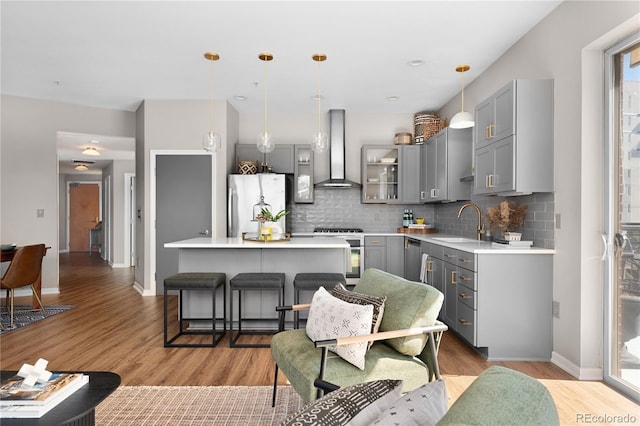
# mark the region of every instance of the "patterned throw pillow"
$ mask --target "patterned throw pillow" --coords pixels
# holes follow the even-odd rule
[[[370,334],[373,314],[373,305],[364,306],[345,302],[329,294],[324,287],[320,287],[313,297],[306,326],[306,333],[311,340],[315,341]],[[358,368],[364,371],[365,355],[368,347],[367,342],[355,344],[329,347],[330,350]]]
[[[377,333],[381,324],[383,316],[386,297],[373,296],[361,293],[359,293],[347,290],[343,285],[339,283],[330,292],[333,296],[349,303],[354,303],[362,305],[373,305],[373,315],[371,333]],[[368,348],[370,348],[373,342],[368,342]]]
[[[396,401],[377,418],[372,424],[376,426],[393,426],[397,425],[408,426],[414,425],[418,426],[431,425],[436,425],[448,410],[448,399],[445,384],[443,380],[435,380],[435,381],[427,383],[403,396]]]
[[[354,385],[339,389],[328,394],[308,405],[285,420],[283,426],[308,425],[339,426],[348,424],[353,426],[362,425],[369,425],[385,410],[401,396],[402,380],[379,380]]]

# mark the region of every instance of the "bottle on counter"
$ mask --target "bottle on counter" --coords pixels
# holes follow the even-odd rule
[[[403,228],[408,228],[409,224],[409,216],[408,209],[404,209],[403,218],[402,222]]]
[[[414,223],[414,216],[411,208],[409,211],[409,218],[408,216],[409,224],[407,226]]]

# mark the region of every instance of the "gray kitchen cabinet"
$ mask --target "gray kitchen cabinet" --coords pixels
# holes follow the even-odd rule
[[[420,281],[421,255],[421,244],[420,240],[414,239],[409,237],[405,237],[404,264],[404,277],[409,280],[414,281]]]
[[[436,202],[446,202],[470,199],[471,189],[468,183],[459,181],[461,177],[467,176],[471,172],[472,150],[472,129],[455,129],[445,128],[429,139],[424,146],[422,152],[423,169],[420,196],[420,200],[425,203]]]
[[[386,238],[383,236],[365,236],[365,252],[364,267],[365,269],[374,268],[386,271]]]
[[[295,174],[294,156],[295,146],[291,144],[276,144],[274,150],[270,153],[265,154],[260,152],[255,144],[236,144],[236,171],[239,160],[252,161],[257,161],[261,164],[265,163],[272,167],[273,173]]]
[[[405,236],[386,236],[386,271],[398,276],[403,276],[404,270],[404,244]]]
[[[314,154],[310,145],[298,145],[296,144],[294,148],[295,149],[294,156],[294,190],[294,202],[299,203],[314,203]]]
[[[404,273],[404,236],[365,236],[365,268],[377,268],[402,277]]]
[[[477,106],[475,110],[476,125],[474,129],[475,155],[475,172],[474,193],[480,195],[494,194],[515,195],[537,192],[553,192],[553,80],[513,80]]]
[[[440,317],[448,326],[489,360],[550,360],[552,347],[552,254],[509,253],[507,249],[500,253],[473,253],[441,246],[442,260],[437,259],[438,251],[434,250],[435,244],[423,248],[433,262],[428,268],[436,270],[433,265],[442,265],[441,274],[431,273],[432,285],[442,291],[445,297]],[[439,276],[442,280],[442,290],[438,282]]]
[[[415,204],[421,203],[420,198],[421,182],[420,184],[421,162],[420,154],[421,150],[421,145],[408,145],[406,146],[401,146],[399,150],[399,168],[400,176],[399,180],[400,202],[404,203]]]
[[[410,204],[420,204],[420,172],[421,174],[420,145],[364,145],[361,150],[362,203]]]

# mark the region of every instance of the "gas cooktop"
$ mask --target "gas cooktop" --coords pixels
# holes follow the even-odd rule
[[[325,227],[316,227],[318,228],[314,228],[314,233],[362,233],[364,232],[362,228],[348,227],[341,228]]]

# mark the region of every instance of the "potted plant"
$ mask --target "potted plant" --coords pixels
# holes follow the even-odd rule
[[[275,215],[267,208],[262,208],[260,214],[255,217],[260,223],[260,238],[265,240],[269,240],[273,238],[273,234],[281,234],[282,230],[276,223],[283,217],[290,213],[288,211],[282,210]],[[274,232],[274,228],[276,228],[276,232]]]
[[[498,227],[502,232],[505,240],[514,241],[519,241],[521,237],[521,232],[514,232],[515,229],[522,227],[528,210],[526,204],[517,205],[515,202],[503,200],[497,207],[489,207],[485,216],[490,227]]]

